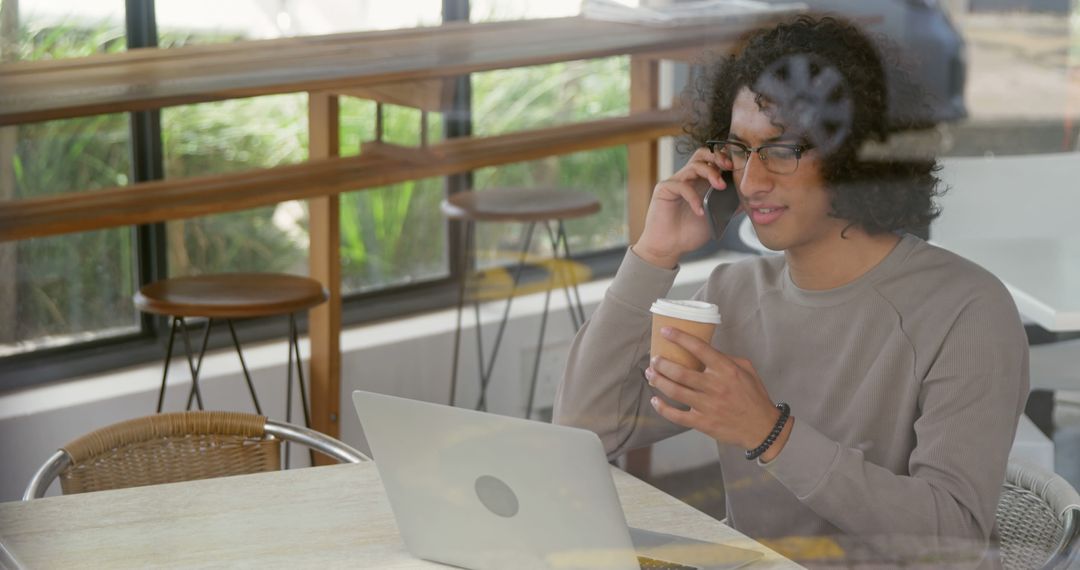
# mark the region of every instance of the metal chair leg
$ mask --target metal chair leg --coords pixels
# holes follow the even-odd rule
[[[481,395],[479,399],[483,400],[483,390],[485,375],[485,361],[483,344],[483,330],[481,324],[480,306],[481,300],[474,290],[473,306],[474,326],[475,341],[477,356],[477,366],[479,383]],[[476,261],[475,240],[476,222],[469,222],[473,229],[474,234],[471,252],[470,268],[475,269]],[[483,286],[475,281],[473,286],[478,290]]]
[[[483,330],[481,324],[480,305],[480,301],[477,297],[473,302],[474,328],[476,350],[477,354],[477,364],[479,383],[481,387],[481,393],[482,395],[485,375],[485,361],[483,345]]]
[[[297,327],[294,314],[289,314],[290,326],[290,353],[295,349],[297,378],[305,427],[311,428],[310,413],[303,372],[303,367],[299,344],[298,327]],[[309,449],[309,460],[311,466],[315,466],[314,451]]]
[[[548,221],[544,223],[552,247],[553,255],[553,266],[566,299],[568,312],[570,316],[572,328],[576,332],[584,322],[579,323],[578,316],[571,297],[570,290],[571,283],[575,282],[572,268],[568,267],[569,260],[561,258],[560,239],[557,233],[552,230]]]
[[[568,243],[568,239],[563,220],[559,220],[557,225],[558,229],[558,234],[563,245],[563,259],[569,261],[572,259]],[[579,321],[583,326],[586,319],[581,295],[575,278],[571,281],[576,303],[576,307],[579,314]]]
[[[292,332],[292,340],[296,353],[297,374],[303,414],[304,415],[305,427],[311,428],[310,413],[302,366],[298,336],[298,328],[295,322],[295,317],[290,314],[290,321]]]
[[[262,415],[261,407],[258,400],[255,389],[244,359],[239,341],[234,328],[232,319],[226,319],[232,340],[237,352],[242,368],[243,373],[257,414]]]
[[[482,411],[486,410],[486,396],[493,372],[497,356],[509,317],[512,302],[521,279],[536,223],[532,222],[528,225],[513,278],[511,292],[507,299],[491,350],[486,361],[483,346],[483,339],[478,298],[474,303],[474,316],[477,338],[477,359],[480,377],[480,393],[475,408]],[[565,295],[572,325],[576,331],[584,324],[585,318],[582,301],[572,269],[563,265],[571,260],[565,227],[562,220],[557,220],[557,230],[553,231],[549,222],[544,222],[545,229],[551,242],[558,277]],[[460,281],[456,320],[450,394],[451,405],[455,402],[463,315],[468,274],[472,268],[469,262],[472,251],[475,231],[473,222],[462,222],[464,226],[464,238],[465,260]],[[531,417],[546,328],[552,286],[546,289],[538,343],[529,390],[526,416]]]
[[[475,409],[486,412],[486,393],[494,367],[495,362],[508,319],[512,302],[518,287],[534,232],[536,223],[531,221],[527,228],[525,238],[520,252],[519,261],[513,278],[511,290],[504,309],[503,315],[498,328],[489,359],[489,363],[485,371],[481,360],[480,396]],[[480,328],[479,320],[476,326]]]
[[[174,344],[178,323],[176,318],[172,318],[170,334],[167,344],[167,349],[165,357],[161,386],[159,392],[159,396],[157,404],[156,413],[161,413],[163,408],[163,404],[166,387],[166,381]]]
[[[194,378],[201,376],[201,366],[207,350],[210,333],[212,325],[212,319],[208,319],[206,328],[204,332],[198,359],[195,364],[195,369]],[[185,410],[190,410],[193,400],[196,395],[195,386],[195,381],[189,391],[187,402],[185,406]],[[182,326],[186,337],[187,334],[186,325],[186,321],[182,321]],[[190,354],[189,356],[189,367],[190,365]]]
[[[293,331],[292,324],[292,316],[290,313],[290,334],[288,344],[288,356],[287,367],[285,409],[285,419],[286,423],[291,423],[292,403],[293,365],[293,348],[292,335]],[[285,451],[283,459],[283,469],[288,469],[290,466],[290,444],[287,440],[284,444]]]
[[[192,360],[190,339],[186,323],[183,317],[179,317],[188,364],[192,379],[192,385],[187,404],[185,409],[190,410],[191,405],[192,395],[195,397],[199,410],[203,410],[204,408],[201,392],[198,383],[198,379],[201,368],[203,355],[205,354],[206,344],[205,339],[200,355],[197,368]],[[208,338],[212,320],[207,321],[207,329],[204,339]]]
[[[542,312],[539,335],[530,384],[528,392],[528,396],[526,408],[526,419],[530,419],[531,417],[536,385],[537,381],[545,334],[548,311],[552,290],[549,286],[545,292],[544,306]]]
[[[462,221],[462,225],[463,243],[463,262],[460,268],[459,289],[452,361],[452,369],[449,400],[449,405],[453,406],[455,402],[459,361],[460,341],[462,326],[462,316],[464,305],[466,285],[468,274],[471,270],[471,254],[473,227],[472,222]]]
[[[572,325],[576,332],[584,322],[583,311],[579,322],[578,314],[570,294],[571,283],[576,284],[572,271],[568,266],[564,274],[563,265],[560,261],[560,249],[559,242],[565,239],[561,219],[558,223],[559,233],[553,232],[548,222],[544,223],[552,246],[556,270],[566,298]],[[545,295],[545,301],[541,319],[540,331],[532,373],[527,395],[526,418],[531,420],[539,369],[542,355],[551,290],[549,285]],[[569,256],[565,256],[562,261],[569,261]]]
[[[291,314],[290,316],[290,336],[288,344],[287,375],[285,392],[286,390],[285,419],[286,423],[291,423],[292,403],[293,364],[293,356],[292,329]],[[288,449],[287,442],[286,449]]]

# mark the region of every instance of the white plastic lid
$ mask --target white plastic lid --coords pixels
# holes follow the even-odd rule
[[[659,299],[652,304],[650,311],[654,314],[698,322],[717,324],[721,324],[721,318],[718,307],[711,303],[701,301],[685,300]]]

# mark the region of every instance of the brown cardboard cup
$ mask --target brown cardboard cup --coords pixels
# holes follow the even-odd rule
[[[693,301],[675,301],[660,299],[653,305],[652,329],[650,355],[659,356],[682,365],[693,370],[700,371],[704,369],[704,365],[692,354],[681,346],[663,337],[660,332],[663,327],[671,327],[701,339],[707,343],[711,343],[716,328],[720,322],[720,316],[715,305]]]

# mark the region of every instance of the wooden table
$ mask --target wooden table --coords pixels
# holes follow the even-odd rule
[[[0,543],[22,564],[31,568],[257,567],[262,568],[425,568],[442,566],[409,557],[400,538],[374,463],[321,467],[85,494],[0,504]],[[612,470],[629,525],[760,550],[766,556],[749,568],[798,568],[796,564],[678,500],[622,472]]]
[[[628,218],[631,241],[640,234],[652,189],[658,178],[656,138],[680,132],[680,119],[677,113],[659,110],[658,61],[662,59],[696,59],[704,52],[726,53],[747,30],[771,23],[790,14],[772,12],[688,27],[653,27],[570,18],[475,24],[452,23],[436,27],[245,42],[169,49],[137,49],[122,53],[72,59],[0,65],[0,126],[102,113],[155,109],[165,106],[289,92],[309,93],[309,161],[302,164],[223,175],[151,182],[64,195],[4,202],[0,208],[0,242],[170,220],[251,208],[294,199],[309,199],[310,275],[326,285],[331,299],[310,314],[312,424],[322,432],[337,436],[340,399],[340,266],[339,193],[409,180],[609,146],[628,145]],[[422,93],[437,88],[438,82],[464,73],[618,55],[631,54],[630,115],[490,137],[458,139],[415,149],[370,144],[359,157],[339,158],[338,97],[363,94],[377,88],[396,93]]]

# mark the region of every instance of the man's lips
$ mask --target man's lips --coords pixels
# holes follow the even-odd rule
[[[763,205],[744,205],[752,221],[756,225],[767,225],[773,223],[778,219],[786,212],[787,208],[783,206],[771,204],[765,204]]]

